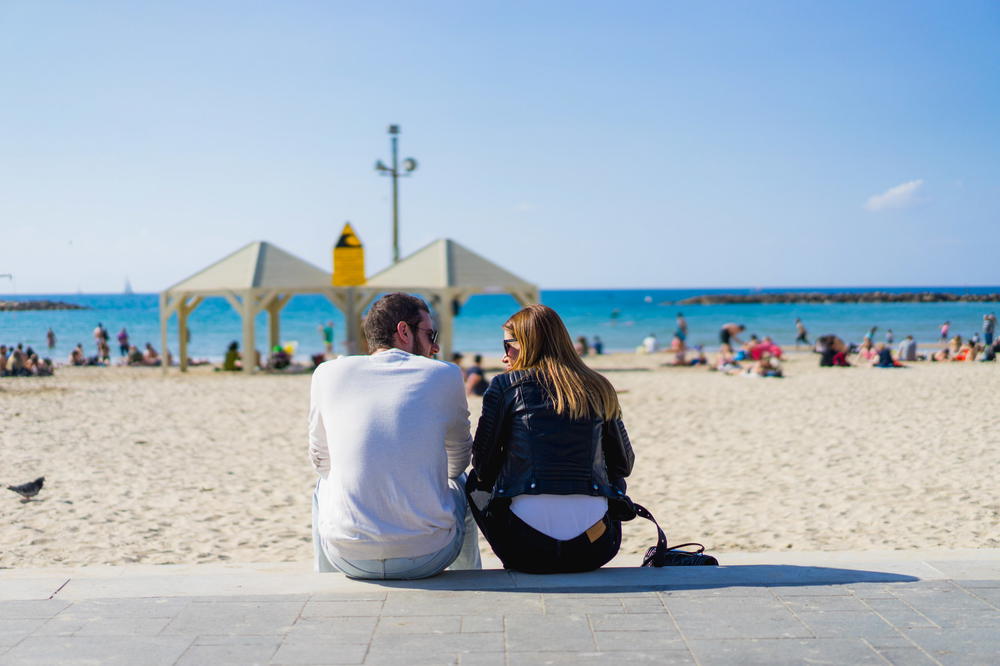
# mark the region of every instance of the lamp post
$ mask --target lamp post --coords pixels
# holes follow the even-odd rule
[[[398,178],[408,176],[417,169],[417,161],[412,158],[404,158],[402,166],[403,170],[401,174],[398,162],[398,137],[400,130],[399,125],[390,125],[387,132],[390,136],[392,156],[392,167],[387,166],[379,159],[375,165],[375,170],[383,176],[391,176],[392,180],[393,255],[393,264],[399,262],[399,247],[398,234],[399,230],[398,215],[399,208],[398,201]]]

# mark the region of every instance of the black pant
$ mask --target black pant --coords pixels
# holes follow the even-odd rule
[[[602,520],[604,532],[593,541],[586,533],[565,541],[555,539],[533,528],[518,517],[510,509],[511,500],[507,498],[494,498],[482,511],[477,507],[470,494],[475,487],[475,472],[471,472],[466,488],[470,508],[480,530],[505,568],[535,574],[584,572],[597,569],[607,563],[618,553],[621,543],[621,522],[611,519],[606,513]]]

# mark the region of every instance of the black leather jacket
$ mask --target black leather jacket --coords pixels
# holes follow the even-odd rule
[[[634,461],[634,455],[624,426],[620,419],[608,423],[600,416],[577,421],[557,414],[548,393],[532,371],[513,371],[494,377],[483,397],[483,408],[474,439],[472,462],[483,490],[492,490],[494,498],[512,497],[522,494],[570,494],[601,495],[611,498],[619,497],[625,490],[624,478],[630,474]]]

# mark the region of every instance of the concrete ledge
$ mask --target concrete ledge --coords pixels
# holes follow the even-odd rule
[[[307,563],[164,565],[143,565],[11,570],[0,571],[0,600],[28,600],[51,599],[79,600],[105,598],[257,596],[335,594],[357,594],[372,589],[537,592],[620,592],[723,587],[784,587],[906,582],[921,580],[1000,580],[1000,550],[893,552],[749,553],[721,555],[724,567],[670,567],[658,569],[636,567],[639,556],[620,556],[608,567],[584,574],[534,575],[496,569],[448,572],[433,578],[415,581],[357,581],[338,574],[314,574]]]

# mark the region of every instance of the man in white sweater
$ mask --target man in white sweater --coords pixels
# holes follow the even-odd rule
[[[436,575],[450,565],[457,569],[481,569],[476,527],[467,508],[463,487],[472,444],[468,408],[460,368],[431,358],[438,350],[433,324],[426,303],[408,294],[396,293],[384,296],[372,306],[363,324],[371,355],[349,356],[322,363],[313,374],[309,418],[309,454],[319,477],[313,503],[314,541],[317,571],[341,571],[351,577],[373,579],[413,579]]]

